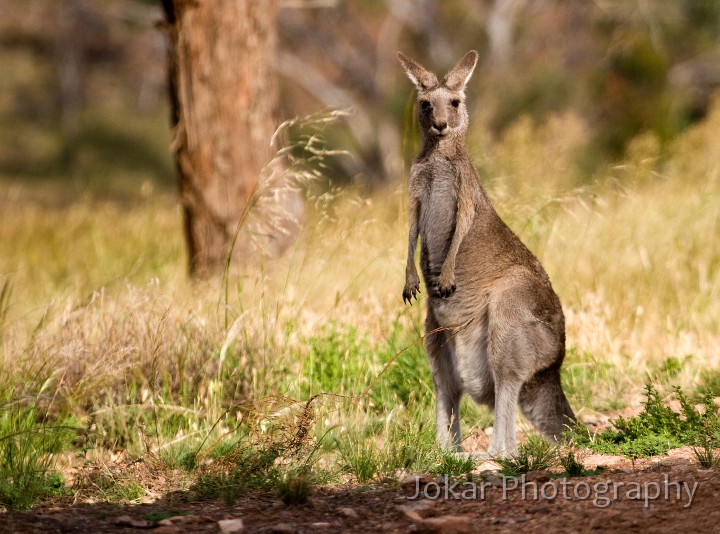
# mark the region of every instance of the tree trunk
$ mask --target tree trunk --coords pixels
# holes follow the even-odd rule
[[[189,256],[190,275],[205,277],[222,270],[231,251],[239,225],[260,178],[261,171],[273,157],[270,141],[276,125],[277,87],[273,65],[276,49],[276,0],[162,0],[170,41],[169,81],[173,124],[175,129],[174,148]],[[233,252],[247,251],[247,236],[242,232]]]

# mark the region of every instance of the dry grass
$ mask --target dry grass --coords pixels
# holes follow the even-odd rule
[[[420,338],[422,307],[402,307],[406,224],[404,186],[371,200],[349,191],[316,197],[296,246],[281,260],[231,272],[227,285],[218,280],[196,285],[186,280],[179,212],[171,193],[151,193],[146,187],[134,203],[81,199],[58,203],[52,189],[0,182],[0,287],[12,287],[8,303],[0,313],[0,398],[5,402],[43,391],[42,404],[49,417],[72,415],[94,441],[86,449],[126,448],[137,453],[204,447],[224,440],[248,414],[248,403],[274,394],[305,401],[309,392],[318,393],[306,374],[309,367],[332,374],[339,392],[354,398],[324,397],[314,423],[317,436],[334,427],[361,429],[369,437],[384,433],[389,420],[432,420],[427,401],[402,405],[395,397],[383,411],[387,390],[380,388],[374,397],[358,398],[388,361],[387,352]],[[561,298],[567,317],[569,354],[565,374],[573,405],[581,412],[638,403],[646,378],[672,356],[684,363],[672,381],[688,389],[697,386],[702,369],[720,367],[719,229],[720,209],[720,107],[664,151],[651,136],[637,139],[623,164],[608,169],[591,183],[581,183],[574,159],[585,138],[581,121],[572,116],[556,117],[540,128],[522,120],[496,143],[480,130],[474,133],[482,176],[499,212],[541,258]],[[340,370],[312,366],[323,357],[335,362]],[[484,419],[477,411],[463,420],[471,426]],[[391,349],[387,343],[393,329],[400,333]]]

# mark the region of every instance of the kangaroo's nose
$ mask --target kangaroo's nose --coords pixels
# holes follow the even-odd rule
[[[443,121],[439,122],[434,122],[433,125],[439,132],[441,132],[447,128],[447,123],[446,121]]]

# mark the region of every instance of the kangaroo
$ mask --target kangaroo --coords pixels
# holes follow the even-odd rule
[[[435,75],[400,52],[398,57],[406,74],[417,89],[417,111],[424,144],[412,164],[409,181],[409,240],[403,301],[411,304],[420,290],[415,255],[418,236],[421,243],[420,263],[428,298],[425,342],[435,390],[437,441],[440,447],[462,451],[459,418],[459,404],[463,393],[494,411],[495,421],[488,452],[492,457],[516,454],[515,412],[518,402],[523,413],[548,440],[556,440],[575,417],[561,386],[560,371],[565,352],[565,326],[561,304],[542,265],[497,214],[479,181],[465,144],[469,120],[464,91],[477,63],[478,53],[470,50],[439,83]]]

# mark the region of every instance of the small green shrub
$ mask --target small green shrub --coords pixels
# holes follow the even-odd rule
[[[693,449],[693,452],[699,465],[704,468],[715,468],[720,467],[720,455],[717,451],[720,444],[720,435],[716,433],[711,436],[705,435],[699,436]]]
[[[584,464],[576,458],[576,454],[571,450],[569,450],[564,453],[559,455],[559,464],[563,467],[565,474],[569,477],[576,477],[583,476],[586,472]]]
[[[452,477],[462,476],[472,472],[476,465],[474,460],[470,457],[448,451],[441,451],[437,462],[430,470],[430,474],[435,475],[446,475]]]
[[[558,449],[556,445],[550,443],[541,436],[536,434],[530,434],[526,441],[518,446],[518,451],[515,455],[507,457],[498,457],[493,459],[500,467],[500,471],[506,476],[518,476],[531,471],[544,470],[557,465],[558,461]]]
[[[674,388],[674,397],[679,401],[681,409],[680,413],[674,411],[664,404],[654,385],[648,384],[646,388],[644,409],[639,415],[629,418],[619,417],[612,421],[613,428],[594,436],[580,423],[573,430],[573,439],[577,446],[584,446],[598,452],[610,454],[621,454],[630,458],[647,457],[666,453],[670,449],[686,445],[707,447],[703,443],[718,443],[717,435],[720,430],[720,421],[712,395],[706,395],[703,401],[703,408],[699,411],[689,401],[679,388]]]

